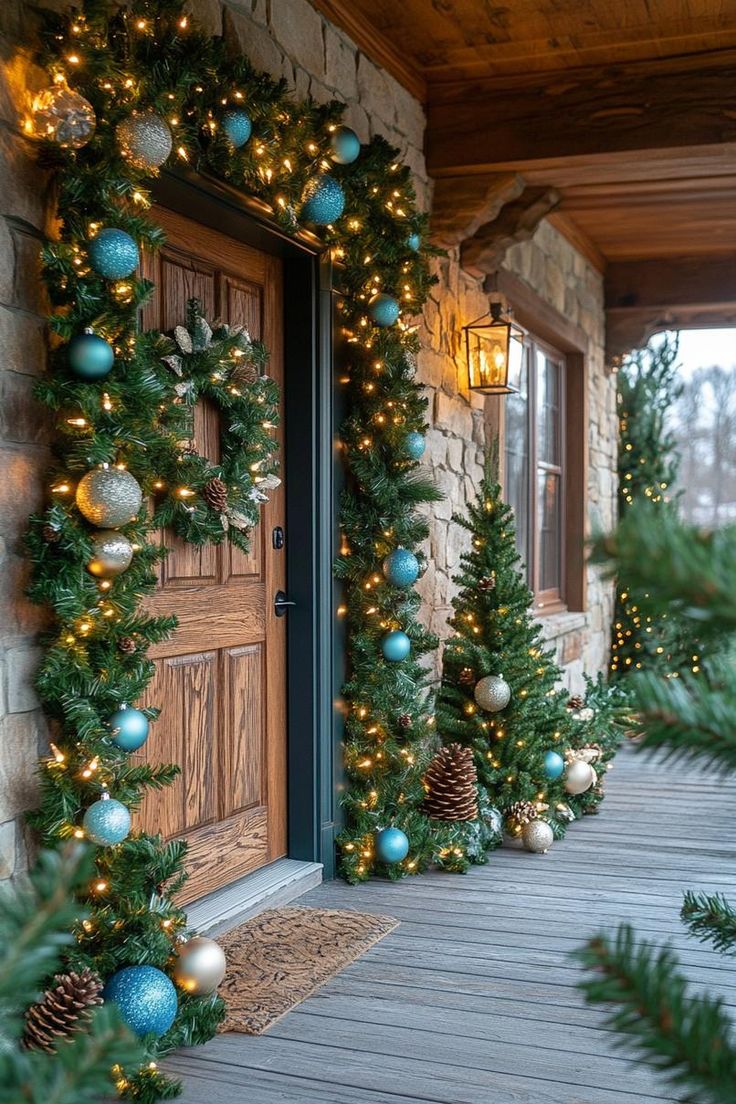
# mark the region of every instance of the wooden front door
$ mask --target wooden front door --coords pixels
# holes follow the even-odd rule
[[[274,594],[285,586],[285,549],[274,547],[273,530],[284,525],[284,485],[265,504],[247,556],[227,542],[219,547],[190,545],[166,530],[160,538],[171,551],[163,565],[156,595],[145,604],[150,613],[176,613],[180,626],[169,642],[149,649],[157,671],[143,702],[163,709],[143,750],[149,762],[178,762],[182,775],[169,789],[148,794],[137,820],[139,826],[168,838],[185,838],[189,845],[187,866],[191,876],[179,899],[189,902],[283,855],[286,849],[286,619],[274,616]],[[263,339],[270,351],[269,373],[283,386],[281,261],[168,210],[156,209],[155,218],[167,233],[167,244],[157,256],[145,258],[143,273],[155,282],[155,297],[144,313],[143,326],[169,332],[186,321],[187,299],[199,298],[206,319],[246,325],[252,337]],[[219,431],[217,410],[203,403],[195,410],[195,442],[197,450],[216,462],[219,457]]]

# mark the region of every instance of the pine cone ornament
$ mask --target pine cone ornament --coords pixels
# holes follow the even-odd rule
[[[119,639],[118,644],[118,650],[123,654],[130,655],[136,652],[137,646],[135,639],[130,636],[124,636]]]
[[[570,697],[567,702],[567,708],[573,711],[581,710],[585,704],[584,698],[578,695]]]
[[[538,818],[539,811],[536,805],[532,802],[521,800],[513,803],[508,809],[506,814],[506,818],[508,822],[520,827],[525,825]]]
[[[23,1043],[27,1048],[41,1050],[51,1054],[55,1053],[58,1039],[67,1037],[84,1026],[89,1017],[91,1007],[103,1004],[102,993],[103,985],[99,977],[90,969],[86,968],[79,973],[57,974],[54,979],[54,987],[48,989],[41,1000],[31,1006],[27,1011]]]
[[[412,724],[412,718],[410,714],[403,714],[398,717],[398,723],[401,728],[406,729],[410,728]]]
[[[477,585],[479,590],[482,592],[486,592],[494,589],[496,585],[496,581],[494,576],[484,576],[479,580]]]
[[[475,672],[469,667],[465,667],[460,670],[458,677],[460,684],[465,685],[474,685],[476,680]]]
[[[230,376],[231,382],[235,384],[250,384],[255,382],[259,377],[259,373],[254,363],[246,358],[242,358],[235,366],[232,370]]]
[[[61,530],[47,523],[43,528],[42,533],[45,541],[50,544],[58,543],[61,538]]]
[[[477,792],[477,776],[472,750],[457,743],[440,748],[430,764],[423,780],[428,791],[425,801],[425,809],[430,818],[448,821],[468,821],[478,819]]]
[[[203,491],[203,496],[208,505],[214,510],[219,513],[224,512],[227,506],[228,500],[228,492],[227,487],[223,480],[218,477],[214,477],[205,484]]]

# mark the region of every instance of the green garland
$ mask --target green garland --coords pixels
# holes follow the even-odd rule
[[[276,223],[298,235],[303,199],[327,170],[345,193],[344,215],[319,231],[341,270],[340,316],[346,351],[339,374],[348,395],[341,443],[349,478],[341,513],[343,539],[336,570],[344,583],[350,669],[344,695],[346,715],[346,826],[341,838],[342,870],[353,881],[379,870],[395,877],[423,869],[439,848],[454,845],[452,829],[437,840],[421,810],[426,741],[432,730],[420,658],[437,643],[416,621],[420,600],[415,591],[386,583],[381,568],[386,555],[399,546],[415,551],[429,530],[415,508],[438,494],[406,452],[407,434],[424,430],[426,402],[413,375],[417,338],[407,321],[419,312],[431,285],[426,246],[417,250],[415,238],[426,235],[426,217],[416,212],[410,173],[385,141],[375,137],[352,165],[332,163],[332,138],[342,107],[293,102],[283,82],[275,82],[193,27],[179,0],[136,0],[126,9],[90,0],[67,16],[52,16],[42,60],[49,72],[88,99],[98,122],[92,139],[75,151],[45,140],[40,159],[52,170],[58,193],[59,235],[44,249],[44,275],[52,307],[50,372],[37,391],[56,417],[57,433],[48,509],[32,521],[28,543],[33,565],[32,598],[54,613],[37,685],[53,731],[52,754],[41,763],[41,804],[31,819],[47,844],[84,835],[83,814],[104,788],[130,809],[138,808],[146,790],[170,784],[178,768],[143,764],[112,744],[108,718],[121,703],[138,700],[155,670],[145,651],[175,630],[175,618],[148,617],[140,601],[156,587],[155,565],[166,553],[149,540],[154,528],[167,524],[195,543],[230,539],[243,546],[257,513],[250,470],[273,479],[271,424],[279,396],[262,372],[264,351],[253,343],[244,351],[240,334],[220,332],[211,343],[196,312],[190,318],[191,354],[158,332],[137,329],[138,310],[150,299],[152,285],[136,276],[110,281],[97,274],[88,255],[89,242],[103,227],[124,230],[146,249],[160,248],[164,234],[148,217],[150,172],[124,155],[115,128],[143,108],[167,119],[179,163],[214,174],[261,200]],[[81,897],[88,911],[70,961],[95,967],[105,979],[120,966],[147,963],[171,971],[175,941],[186,919],[173,899],[183,880],[184,845],[135,831],[117,846],[95,848],[96,877]],[[100,581],[87,571],[94,532],[74,505],[75,484],[101,462],[125,467],[156,505],[152,518],[143,510],[122,530],[136,549],[130,567],[117,577]],[[210,1038],[223,1012],[220,999],[182,994],[173,1028],[158,1040],[148,1040],[148,1063],[138,1071],[118,1071],[119,1092],[145,1102],[176,1094],[176,1085],[160,1073],[155,1061],[176,1047]],[[218,402],[227,422],[219,467],[189,448],[192,400],[204,394]],[[69,368],[67,342],[89,326],[114,348],[115,366],[104,381],[80,381]],[[391,824],[409,836],[409,855],[387,868],[376,863],[375,831]],[[235,150],[220,126],[223,111],[245,106],[254,128],[250,142]],[[380,641],[388,629],[401,627],[411,639],[412,658],[398,665],[382,659]],[[379,326],[372,319],[367,302],[379,289],[400,301],[403,315],[395,325]],[[213,507],[205,488],[215,477],[227,486],[228,512]],[[243,352],[258,368],[257,379],[232,385]]]

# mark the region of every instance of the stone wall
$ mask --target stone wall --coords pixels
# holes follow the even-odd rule
[[[0,487],[0,541],[2,602],[0,657],[0,879],[24,867],[27,857],[21,814],[33,804],[35,760],[47,737],[31,684],[38,657],[36,638],[44,617],[22,597],[26,571],[21,547],[28,512],[42,500],[42,479],[46,461],[44,412],[34,405],[30,388],[44,364],[43,304],[38,276],[38,248],[50,218],[45,179],[34,164],[34,152],[19,132],[17,113],[25,107],[27,92],[43,83],[43,74],[33,70],[21,45],[33,31],[32,9],[19,0],[5,0],[0,7],[0,45],[3,77],[0,92],[0,342],[4,354],[0,366],[0,451],[4,463]],[[346,120],[365,141],[376,131],[396,145],[415,173],[420,206],[428,210],[432,195],[422,152],[425,120],[421,105],[303,0],[193,0],[190,7],[211,33],[223,33],[258,66],[288,81],[298,97],[339,98],[347,104]],[[457,568],[463,538],[450,523],[451,512],[476,494],[484,447],[497,415],[496,402],[463,392],[465,370],[460,327],[487,309],[479,282],[460,270],[456,255],[434,262],[440,283],[433,290],[422,321],[419,372],[430,397],[427,463],[447,499],[432,509],[431,566],[422,583],[426,616],[442,636],[452,595],[451,573]],[[591,502],[606,523],[612,517],[615,419],[612,382],[603,373],[603,314],[601,279],[558,233],[543,224],[533,241],[512,249],[508,266],[587,331],[591,339]],[[591,575],[589,613],[554,625],[561,657],[569,659],[569,677],[577,681],[583,662],[591,670],[602,665],[611,600]],[[64,6],[63,0],[45,0],[51,6]]]

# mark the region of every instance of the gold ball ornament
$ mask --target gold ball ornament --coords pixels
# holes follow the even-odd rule
[[[597,774],[591,765],[581,760],[575,760],[569,764],[566,771],[564,785],[567,792],[572,795],[578,795],[583,793],[590,789],[597,781]]]
[[[121,151],[136,167],[153,170],[162,166],[171,153],[173,145],[172,135],[168,125],[164,119],[153,111],[134,114],[119,124],[116,130],[116,135]]]
[[[213,993],[223,980],[226,972],[226,960],[224,952],[216,941],[197,935],[178,947],[178,957],[172,972],[175,982],[187,992],[194,995],[203,996]]]
[[[38,94],[33,101],[33,117],[29,127],[35,137],[54,141],[63,148],[76,149],[83,147],[91,138],[96,126],[96,117],[92,106],[86,98],[69,88],[65,81],[61,80]]]
[[[113,529],[105,529],[94,535],[92,543],[93,555],[87,566],[87,570],[96,577],[105,579],[114,577],[125,571],[130,565],[133,555],[133,546],[126,536]]]
[[[474,695],[476,704],[485,711],[494,713],[500,711],[509,703],[511,695],[511,689],[503,677],[499,675],[490,675],[482,678],[475,684]]]
[[[106,465],[101,465],[87,473],[80,481],[77,487],[75,499],[78,508],[87,521],[100,528],[115,529],[131,522],[138,515],[142,502],[142,490],[137,481],[128,471]]]
[[[547,853],[554,841],[554,835],[552,829],[548,823],[541,819],[535,819],[524,825],[521,834],[522,842],[526,850],[536,853]]]

